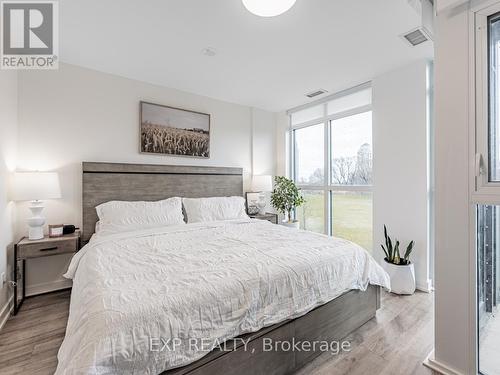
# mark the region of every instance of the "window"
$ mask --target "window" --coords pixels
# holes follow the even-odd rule
[[[325,206],[324,202],[325,196],[323,191],[319,190],[303,190],[302,193],[305,199],[305,204],[298,208],[296,214],[301,226],[303,229],[320,233],[325,233],[325,222],[324,218],[325,212],[324,210]]]
[[[499,98],[500,76],[499,72],[500,66],[500,15],[496,14],[490,18],[488,27],[489,41],[489,84],[490,88],[489,93],[489,163],[489,181],[500,182],[500,154],[499,149],[500,137],[500,124],[499,117],[500,113],[499,109],[500,105]]]
[[[365,112],[359,114],[331,121],[331,153],[332,157],[331,164],[332,171],[331,172],[332,184],[337,185],[372,185],[372,125],[371,112]]]
[[[476,30],[476,96],[476,123],[475,188],[474,192],[478,201],[491,200],[492,196],[496,194],[495,203],[500,202],[500,94],[500,18],[500,6],[494,6],[477,13],[476,20],[477,25]]]
[[[500,361],[497,354],[500,341],[500,315],[498,315],[498,306],[500,298],[500,156],[500,6],[496,5],[480,11],[476,16],[476,50],[477,54],[476,67],[476,150],[475,188],[472,196],[476,206],[475,228],[476,250],[476,294],[477,360],[479,373],[487,375],[500,374]]]
[[[295,170],[296,182],[303,185],[324,185],[324,126],[321,124],[294,130],[295,158]]]
[[[311,106],[290,112],[290,121],[289,144],[293,145],[289,151],[290,174],[302,191],[307,203],[297,209],[295,214],[303,229],[332,235],[350,240],[362,246],[368,250],[372,250],[372,183],[372,132],[371,87],[365,85],[341,95],[335,95]]]
[[[332,193],[332,227],[331,232],[334,236],[347,239],[360,245],[368,250],[372,249],[373,224],[372,223],[372,192],[367,192],[336,191]]]
[[[497,314],[500,297],[500,219],[500,206],[482,205],[477,205],[476,231],[477,235],[476,239],[477,253],[477,301],[479,348],[478,360],[480,373],[487,375],[494,375],[500,373],[500,360],[498,357],[498,348],[500,341],[500,315]]]

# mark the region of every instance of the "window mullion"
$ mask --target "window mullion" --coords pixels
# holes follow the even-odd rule
[[[331,181],[330,170],[330,160],[331,152],[330,131],[329,122],[330,121],[326,120],[328,109],[328,105],[326,102],[324,105],[324,116],[325,118],[324,125],[324,185],[326,186],[330,185]],[[331,235],[331,204],[330,193],[325,189],[323,194],[324,196],[324,218],[325,234]]]
[[[291,116],[289,116],[289,140],[288,138],[289,145],[288,156],[290,160],[288,168],[289,178],[294,181],[295,181],[295,170],[296,166],[295,155],[295,142],[294,131],[291,126]]]

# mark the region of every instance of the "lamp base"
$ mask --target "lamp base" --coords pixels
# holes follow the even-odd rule
[[[45,225],[46,219],[40,215],[44,208],[41,201],[33,201],[29,208],[32,212],[33,216],[27,220],[29,228],[29,240],[38,240],[44,238],[43,227]]]
[[[262,191],[259,195],[259,201],[257,202],[257,206],[259,209],[259,215],[265,215],[266,202],[265,199],[265,193],[263,192]]]
[[[42,239],[44,238],[43,227],[44,226],[40,226],[38,227],[30,227],[29,230],[29,240],[37,240]]]

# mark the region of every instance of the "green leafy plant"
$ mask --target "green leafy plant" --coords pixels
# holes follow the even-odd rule
[[[393,242],[387,232],[386,226],[384,224],[385,248],[383,244],[381,246],[385,254],[385,260],[390,263],[397,265],[407,265],[411,263],[409,259],[413,249],[414,245],[414,241],[410,242],[407,247],[403,257],[401,257],[400,252],[399,245],[400,247],[400,242],[396,239],[395,245]]]
[[[305,203],[305,201],[299,189],[293,181],[285,177],[281,176],[275,176],[275,185],[274,189],[271,194],[271,202],[274,208],[276,208],[279,212],[288,216],[288,221],[291,222],[292,220],[292,213],[295,208]]]

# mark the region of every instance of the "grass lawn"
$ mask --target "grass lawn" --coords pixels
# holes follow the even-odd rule
[[[332,231],[334,236],[347,239],[360,245],[371,252],[372,248],[372,197],[371,193],[339,193],[335,192],[333,198],[333,229]],[[303,191],[306,200],[306,204],[297,210],[298,218],[301,223],[301,227],[308,230],[319,232],[325,232],[324,227],[324,196],[323,192],[309,191]]]

